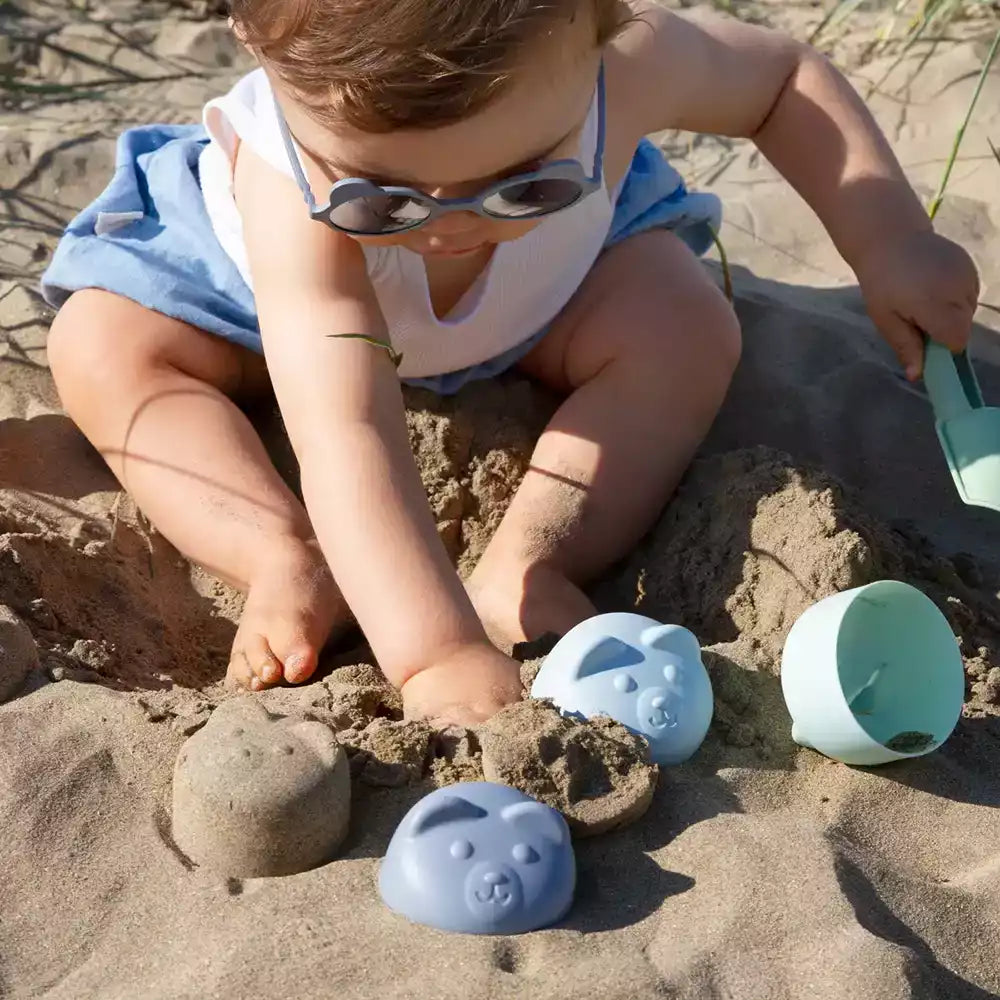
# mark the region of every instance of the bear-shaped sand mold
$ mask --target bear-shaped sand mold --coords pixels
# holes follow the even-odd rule
[[[329,728],[319,722],[273,716],[252,696],[241,696],[219,705],[206,725],[184,744],[176,762],[173,783],[173,839],[192,860],[230,878],[295,874],[331,860],[347,831],[350,811],[350,777],[347,756]]]
[[[449,931],[485,934],[518,934],[544,927],[560,919],[571,907],[575,885],[575,860],[567,823],[557,811],[508,786],[486,782],[465,782],[433,791],[413,806],[398,826],[388,846],[380,871],[379,885],[382,898],[390,908],[416,922]]]
[[[692,757],[704,739],[713,715],[713,694],[697,638],[687,629],[630,613],[596,615],[571,629],[548,654],[531,687],[531,697],[550,700],[562,713],[585,718],[607,715],[649,741],[651,759],[660,764],[678,764]]]

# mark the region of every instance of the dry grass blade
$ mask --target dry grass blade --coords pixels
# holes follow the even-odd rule
[[[880,51],[893,41],[901,42],[902,46],[896,57],[879,79],[870,86],[867,97],[882,91],[885,83],[906,58],[916,44],[921,41],[931,43],[931,54],[940,42],[948,40],[947,29],[951,23],[969,12],[971,8],[984,8],[989,12],[995,11],[996,6],[993,0],[920,0],[916,12],[912,14],[903,36],[897,40],[892,38],[896,23],[911,5],[911,0],[899,0],[882,30],[873,51]],[[930,52],[914,71],[914,75],[919,74],[929,58]],[[932,27],[939,28],[935,33],[929,33]]]
[[[1000,29],[998,29],[986,58],[964,119],[955,137],[947,164],[940,185],[928,209],[930,218],[934,219],[943,201],[961,145],[987,78],[1000,48]]]
[[[923,4],[919,17],[911,21],[906,34],[903,45],[896,57],[878,80],[870,86],[867,96],[868,100],[876,93],[882,90],[884,85],[905,59],[916,43],[920,41],[931,26],[942,13],[954,12],[961,4],[957,0],[933,0],[928,4]]]
[[[900,17],[909,5],[909,0],[898,0],[890,13],[878,34],[875,47],[875,51],[881,52],[885,47],[894,37],[896,25]]]
[[[827,29],[832,27],[844,20],[860,6],[863,0],[840,0],[837,4],[829,10],[807,39],[808,44],[812,45],[820,38]]]

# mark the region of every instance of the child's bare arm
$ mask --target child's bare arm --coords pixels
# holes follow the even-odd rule
[[[888,143],[857,93],[831,63],[809,46],[771,31],[720,17],[683,18],[657,7],[642,12],[643,23],[631,26],[621,41],[630,69],[624,74],[639,133],[674,128],[751,138],[817,213],[842,255],[858,275],[874,318],[913,376],[919,370],[922,331],[957,350],[968,338],[978,287],[975,270],[964,251],[933,233],[933,228]]]
[[[692,21],[657,7],[641,16],[648,24],[631,27],[629,42],[642,57],[633,84],[643,99],[643,132],[672,128],[752,139],[816,211],[847,261],[854,264],[884,238],[887,227],[896,231],[930,230],[930,224],[887,142],[856,92],[837,70],[814,49],[781,34],[729,18],[704,16]]]
[[[254,283],[265,356],[287,430],[300,464],[303,496],[318,539],[337,582],[389,679],[399,687],[424,668],[446,661],[471,646],[479,657],[488,640],[439,539],[409,446],[398,376],[387,352],[362,341],[336,338],[331,334],[358,333],[385,340],[389,339],[357,243],[310,219],[296,187],[243,146],[237,160],[235,186]]]

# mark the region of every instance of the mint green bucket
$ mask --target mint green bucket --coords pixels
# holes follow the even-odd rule
[[[791,629],[784,647],[781,671],[782,691],[793,722],[793,740],[835,759],[851,765],[876,765],[931,753],[949,737],[960,718],[964,699],[964,667],[956,639],[946,618],[929,598],[911,586],[895,581],[882,581],[826,598],[808,609]]]
[[[937,434],[955,484],[961,498],[965,503],[1000,511],[1000,408],[985,406],[977,378],[967,353],[953,355],[945,346],[929,341],[926,348],[924,380],[934,411]]]

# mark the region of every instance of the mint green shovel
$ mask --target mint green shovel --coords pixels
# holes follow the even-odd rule
[[[945,346],[929,341],[926,347],[924,381],[934,410],[937,433],[949,467],[961,499],[967,504],[981,506],[1000,512],[1000,408],[986,406],[971,362],[966,352],[954,355]]]

